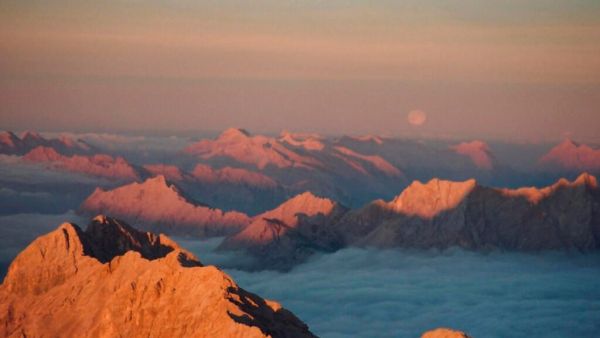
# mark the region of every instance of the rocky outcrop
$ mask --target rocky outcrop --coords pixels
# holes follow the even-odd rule
[[[188,198],[174,185],[170,183],[161,175],[146,180],[142,183],[132,183],[108,191],[98,188],[80,205],[80,212],[87,214],[106,213],[125,220],[133,224],[146,226],[148,230],[156,230],[171,234],[189,235],[199,237],[221,236],[236,233],[250,223],[250,218],[245,214],[238,212],[227,212],[197,203]]]
[[[138,180],[140,177],[135,168],[122,157],[113,157],[109,155],[102,154],[98,154],[90,156],[80,155],[66,156],[59,153],[53,148],[49,147],[40,146],[27,153],[23,158],[26,161],[36,163],[42,163],[51,169],[69,171],[113,180],[126,181]]]
[[[421,337],[422,338],[471,338],[467,334],[463,332],[445,328],[440,328],[425,332]]]
[[[303,261],[315,251],[333,251],[339,249],[341,244],[337,235],[332,232],[332,227],[346,211],[344,207],[335,202],[325,198],[320,198],[308,192],[293,197],[278,207],[255,217],[253,222],[238,234],[225,239],[220,248],[224,250],[246,250],[258,259],[258,265],[262,268],[272,268],[285,270]]]
[[[572,249],[586,251],[600,249],[600,191],[595,177],[584,174],[572,182],[562,180],[547,188],[498,189],[480,186],[473,180],[462,182],[452,182],[435,179],[425,184],[416,181],[392,202],[376,201],[359,210],[349,212],[336,226],[346,245],[362,245],[382,247],[443,248],[454,246],[476,250],[497,248],[507,250],[551,250]]]
[[[304,323],[276,302],[266,300],[239,287],[229,276],[213,266],[203,266],[198,259],[165,236],[140,232],[117,220],[101,216],[94,219],[84,232],[76,224],[64,223],[56,230],[35,240],[12,263],[0,289],[0,336],[5,337],[212,337],[314,337]]]

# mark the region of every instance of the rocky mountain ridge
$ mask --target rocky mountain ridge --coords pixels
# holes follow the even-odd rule
[[[98,216],[84,232],[76,224],[64,223],[56,230],[35,240],[14,260],[0,288],[0,337],[41,337],[45,336],[100,337],[124,336],[134,337],[314,337],[305,324],[278,303],[264,299],[241,288],[227,275],[215,267],[202,265],[198,259],[165,236],[140,232],[121,222],[108,217]]]

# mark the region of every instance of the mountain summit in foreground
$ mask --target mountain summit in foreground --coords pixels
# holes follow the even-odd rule
[[[241,289],[229,276],[213,266],[203,266],[197,259],[166,236],[140,232],[124,223],[108,217],[97,216],[84,232],[76,224],[65,223],[50,233],[35,240],[14,260],[0,289],[0,336],[5,337],[207,337],[314,337],[305,324],[278,304]]]

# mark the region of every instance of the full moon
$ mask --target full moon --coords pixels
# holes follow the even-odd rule
[[[427,116],[426,113],[420,110],[414,110],[410,111],[407,117],[408,123],[414,126],[420,126],[424,124],[427,120]]]

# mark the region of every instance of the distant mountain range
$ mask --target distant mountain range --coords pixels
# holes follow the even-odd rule
[[[22,155],[38,147],[49,147],[63,154],[80,154],[91,153],[95,151],[95,148],[83,141],[74,139],[66,136],[62,136],[58,138],[48,139],[43,137],[38,133],[30,131],[24,132],[20,137],[9,131],[0,132],[0,154]]]
[[[390,199],[415,180],[427,181],[435,177],[456,181],[474,178],[483,185],[513,187],[528,185],[547,185],[561,177],[571,178],[584,171],[600,175],[600,149],[566,140],[553,148],[528,145],[497,145],[478,140],[460,142],[415,140],[367,135],[362,136],[324,137],[316,134],[284,132],[277,136],[254,135],[244,129],[230,128],[213,139],[201,139],[166,155],[161,152],[159,156],[133,156],[134,160],[123,154],[116,154],[110,149],[97,148],[82,141],[67,137],[45,138],[35,132],[28,132],[19,137],[10,132],[0,133],[0,152],[19,156],[26,163],[38,163],[51,170],[77,173],[106,179],[112,182],[102,185],[107,188],[125,182],[138,182],[161,174],[182,188],[190,196],[222,210],[238,210],[253,216],[276,207],[291,197],[306,191],[335,200],[352,208],[357,208],[377,198]]]
[[[600,189],[594,176],[583,174],[573,182],[562,179],[551,186],[544,188],[499,189],[481,186],[474,180],[456,182],[434,179],[426,183],[414,182],[392,201],[376,200],[359,209],[349,210],[330,200],[318,198],[308,193],[295,197],[274,210],[257,216],[251,225],[241,232],[226,239],[220,248],[242,250],[257,257],[258,261],[254,268],[270,268],[286,270],[303,261],[313,253],[335,251],[343,247],[360,246],[391,248],[443,249],[453,247],[482,251],[497,250],[519,251],[562,250],[591,251],[600,249]]]
[[[134,224],[146,224],[148,230],[199,237],[228,236],[221,245],[220,250],[245,250],[258,259],[258,268],[288,269],[316,252],[332,252],[347,246],[394,247],[428,249],[443,249],[454,246],[472,250],[516,250],[520,251],[559,250],[593,251],[600,248],[600,191],[596,178],[588,174],[582,174],[572,182],[562,179],[550,186],[543,188],[526,187],[517,189],[493,188],[480,185],[474,179],[458,182],[434,179],[426,183],[415,181],[389,202],[376,200],[356,209],[350,209],[330,199],[318,197],[310,192],[299,194],[271,210],[253,217],[236,211],[225,212],[187,198],[181,190],[160,176],[107,191],[98,189],[82,203],[80,210],[86,214],[106,213],[123,219]]]

